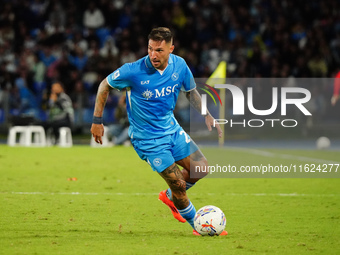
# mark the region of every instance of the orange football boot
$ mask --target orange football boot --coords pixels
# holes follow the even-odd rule
[[[178,221],[183,223],[187,221],[180,215],[180,214],[172,201],[168,198],[166,194],[166,190],[159,192],[159,200],[160,200],[169,207],[175,219],[179,220]]]

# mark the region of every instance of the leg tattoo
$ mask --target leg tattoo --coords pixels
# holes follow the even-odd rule
[[[182,209],[186,208],[189,204],[189,202],[188,198],[186,194],[186,183],[182,174],[180,170],[176,164],[173,164],[162,172],[160,174],[167,183],[169,186],[172,192],[173,197],[173,201],[175,205],[178,209]]]

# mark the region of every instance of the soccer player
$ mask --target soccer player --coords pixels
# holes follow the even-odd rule
[[[159,193],[159,199],[170,208],[175,218],[181,222],[187,222],[194,228],[194,217],[196,210],[185,192],[194,185],[201,178],[190,178],[190,167],[195,170],[195,166],[207,167],[208,162],[195,143],[178,123],[174,116],[173,112],[179,93],[183,91],[193,107],[199,111],[201,107],[201,97],[197,90],[192,73],[182,58],[171,53],[174,49],[172,32],[166,27],[153,28],[148,37],[148,55],[132,63],[125,64],[106,77],[99,85],[95,106],[91,132],[96,142],[101,144],[104,130],[102,116],[105,104],[109,93],[112,88],[120,90],[126,89],[128,118],[130,123],[129,134],[133,147],[141,159],[146,161],[167,183],[169,188]],[[208,113],[205,117],[205,122],[210,132],[214,123],[214,118]],[[220,137],[222,133],[220,126],[216,125]],[[199,235],[194,229],[193,234]],[[226,230],[221,235],[227,235]],[[178,165],[184,168],[179,170]]]

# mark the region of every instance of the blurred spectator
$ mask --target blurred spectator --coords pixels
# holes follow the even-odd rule
[[[94,43],[99,46],[100,44],[101,46],[101,41],[99,37],[96,33],[96,30],[91,28],[86,31],[85,38],[83,38],[87,41],[88,45],[90,45]]]
[[[308,66],[312,76],[315,77],[326,77],[328,73],[328,69],[327,64],[325,60],[321,55],[322,54],[318,54],[308,61]]]
[[[52,47],[50,46],[43,46],[41,51],[39,51],[39,56],[41,60],[45,65],[47,68],[57,60],[57,57],[52,54]]]
[[[63,84],[66,94],[68,94],[72,93],[74,86],[75,82],[79,77],[79,72],[76,67],[76,66],[71,63],[69,59],[69,53],[65,50],[64,50],[61,55],[60,59],[55,62],[49,67],[48,72],[49,83],[51,83],[58,80],[59,81]]]
[[[65,30],[66,20],[66,13],[63,7],[60,2],[56,2],[56,1],[52,3],[52,9],[49,15],[48,24],[47,24],[49,28],[49,34],[54,34],[52,33],[60,32]]]
[[[33,74],[33,81],[37,83],[43,83],[45,79],[46,68],[44,64],[40,59],[37,53],[32,55],[33,58],[31,63],[29,63],[30,70]]]
[[[129,27],[132,21],[133,16],[132,9],[130,5],[125,5],[123,9],[124,10],[120,12],[119,20],[119,24],[118,24],[121,29],[125,29]]]
[[[88,60],[86,66],[86,70],[91,72],[92,71],[97,72],[101,62],[103,62],[105,59],[106,58],[101,55],[100,54],[100,50],[98,46],[95,42],[93,42],[88,52]]]
[[[71,128],[73,124],[74,120],[74,111],[70,97],[65,93],[63,88],[60,83],[54,83],[51,89],[51,93],[49,98],[48,111],[49,112],[47,122],[42,124],[48,134],[52,132],[55,138],[55,143],[57,143],[59,136],[59,127],[67,127]]]
[[[105,20],[104,16],[102,12],[98,7],[97,9],[96,3],[93,1],[92,1],[88,4],[88,8],[85,11],[83,17],[83,24],[85,28],[92,29],[97,29],[101,27],[105,24]]]
[[[74,55],[70,54],[69,56],[69,60],[71,64],[75,66],[78,70],[78,71],[82,72],[84,69],[87,63],[88,59],[87,55],[86,55],[84,50],[81,47],[77,46],[76,45]]]
[[[65,43],[69,51],[70,50],[71,52],[75,51],[76,46],[80,47],[83,51],[87,51],[88,47],[88,43],[85,39],[80,31],[75,31],[75,32],[71,37],[67,39]]]
[[[22,68],[20,71],[20,76],[14,80],[14,84],[15,82],[15,87],[12,92],[10,98],[11,108],[16,110],[11,118],[10,122],[14,125],[26,125],[31,124],[38,120],[39,120],[39,105],[32,91],[28,87],[28,83],[27,85],[29,79],[28,74],[29,76],[28,70]]]
[[[172,11],[172,21],[173,25],[177,27],[178,29],[182,29],[186,25],[187,19],[181,6],[179,2],[174,2],[174,5]]]
[[[16,57],[14,53],[11,49],[11,43],[8,41],[4,41],[4,43],[0,44],[0,63],[3,63],[6,70],[7,71],[12,73],[16,73],[17,71],[16,61]]]
[[[123,65],[123,64],[133,62],[137,60],[135,53],[130,50],[128,46],[127,46],[123,48],[120,55],[120,64]]]
[[[83,82],[81,80],[77,80],[75,83],[74,89],[70,96],[74,110],[74,119],[78,126],[82,127],[83,121],[82,115],[83,109],[84,109],[90,106],[89,98],[89,94],[87,90],[85,90]]]
[[[119,51],[118,48],[117,48],[113,37],[108,37],[104,44],[104,45],[100,50],[100,54],[104,57],[113,56],[117,56]],[[143,48],[145,48],[144,46]]]

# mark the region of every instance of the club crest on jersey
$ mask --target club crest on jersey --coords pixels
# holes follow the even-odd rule
[[[115,71],[113,75],[114,79],[115,79],[120,76],[120,73],[118,69],[117,71]]]
[[[178,80],[179,76],[179,74],[177,73],[173,73],[171,77],[172,80],[174,81]]]
[[[142,96],[148,100],[149,99],[153,96],[153,93],[149,90],[145,90],[142,94]]]

